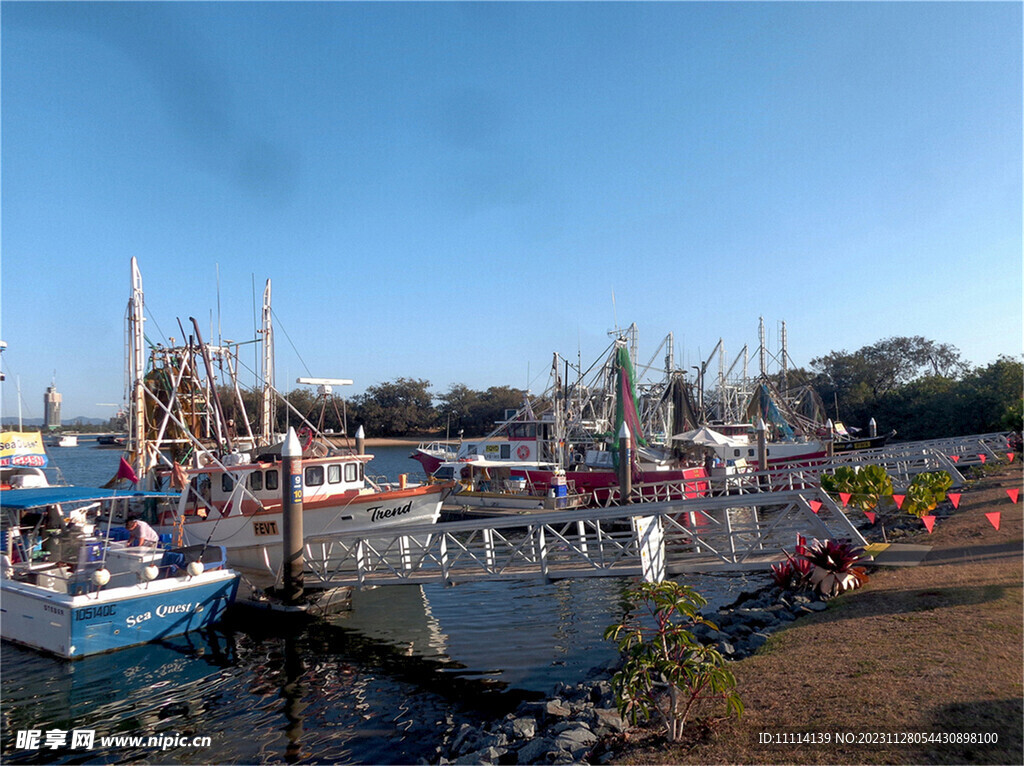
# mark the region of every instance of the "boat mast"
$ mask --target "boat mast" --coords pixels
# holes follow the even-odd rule
[[[129,354],[131,379],[130,436],[132,440],[130,455],[133,469],[138,477],[143,476],[148,468],[148,459],[146,455],[145,430],[145,400],[144,377],[145,373],[144,300],[141,274],[136,257],[131,257],[131,294],[128,307],[129,337]]]
[[[263,297],[262,320],[262,365],[261,374],[263,386],[262,391],[260,425],[260,434],[263,446],[268,445],[272,442],[275,424],[274,363],[273,333],[271,303],[271,280],[267,279]]]

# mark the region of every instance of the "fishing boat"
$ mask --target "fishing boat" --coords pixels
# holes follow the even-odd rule
[[[160,499],[163,493],[127,493],[98,488],[50,486],[0,490],[0,506],[3,510],[2,551],[0,555],[0,635],[4,638],[69,660],[163,639],[217,623],[237,593],[238,575],[226,567],[224,548],[210,546],[173,550],[131,546],[117,537],[127,537],[127,531],[109,526],[104,530],[95,523],[102,507],[109,504],[138,505]]]
[[[657,405],[667,405],[680,419],[688,408],[680,403],[679,389],[669,385],[644,399],[653,402],[642,423],[633,367],[625,338],[616,337],[594,381],[564,385],[557,354],[553,366],[552,384],[538,400],[537,409],[528,398],[520,409],[509,413],[484,440],[464,440],[454,452],[455,461],[487,461],[507,465],[513,478],[524,480],[532,492],[542,497],[559,492],[563,482],[575,488],[575,493],[584,497],[586,505],[608,505],[619,501],[620,489],[618,433],[625,422],[634,445],[629,454],[633,501],[671,500],[699,496],[707,492],[707,474],[702,463],[688,461],[671,450],[648,442],[643,435],[650,431]],[[410,457],[420,463],[429,476],[435,473],[453,451],[438,445],[420,445]]]
[[[578,493],[565,477],[563,472],[556,472],[549,487],[543,490],[531,485],[525,475],[526,470],[544,467],[554,471],[557,467],[553,465],[522,464],[500,461],[481,459],[444,462],[430,477],[430,481],[437,483],[456,481],[455,491],[445,500],[447,504],[469,509],[492,509],[522,511],[558,510],[576,508],[585,505],[588,500],[587,496]]]
[[[57,434],[47,438],[46,442],[48,446],[66,448],[78,446],[78,439],[77,435],[71,434]]]
[[[365,472],[372,455],[334,445],[306,415],[298,411],[273,386],[273,333],[269,279],[265,286],[260,340],[263,364],[257,424],[251,426],[236,373],[237,348],[204,343],[197,323],[192,319],[194,333],[185,344],[153,347],[147,357],[143,332],[143,290],[137,262],[132,259],[132,292],[128,310],[130,367],[133,377],[129,435],[121,475],[150,489],[174,486],[182,492],[175,506],[162,508],[154,520],[156,528],[182,545],[206,543],[225,546],[230,564],[264,569],[275,575],[280,569],[283,525],[281,493],[300,488],[288,485],[282,473],[282,437],[275,433],[276,407],[283,403],[297,423],[302,449],[303,532],[306,537],[406,525],[431,524],[439,518],[443,498],[454,487],[453,483],[390,486],[373,481]],[[340,379],[300,378],[298,382],[316,386],[325,407],[334,386],[352,382]],[[235,391],[236,418],[228,418],[219,391]],[[214,368],[227,370],[227,380],[215,381]]]

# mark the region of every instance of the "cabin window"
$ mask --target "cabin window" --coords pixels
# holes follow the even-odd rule
[[[477,455],[477,444],[468,444],[466,450],[467,456],[472,456]]]
[[[734,457],[739,457],[741,453],[740,450],[736,449],[734,449]]]
[[[346,463],[345,466],[345,482],[354,482],[358,480],[359,470],[362,466],[362,464]]]
[[[342,479],[341,474],[341,465],[337,464],[328,465],[328,472],[327,477],[328,483],[333,484],[340,483]]]
[[[324,470],[322,466],[310,466],[306,468],[304,473],[306,486],[319,486],[324,484]]]
[[[505,460],[509,460],[511,457],[511,444],[500,444],[500,459]]]
[[[754,455],[755,454],[753,449],[748,449],[748,457],[753,457]]]
[[[255,492],[263,490],[263,474],[259,471],[254,471],[249,478],[249,485],[251,490]]]
[[[231,492],[234,486],[234,480],[232,476],[226,473],[222,475],[222,488],[223,492],[227,493]]]
[[[275,490],[279,487],[278,480],[278,472],[275,470],[267,470],[265,478],[265,486],[267,490]]]

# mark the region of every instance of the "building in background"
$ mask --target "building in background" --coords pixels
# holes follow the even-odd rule
[[[61,409],[62,395],[56,390],[55,381],[52,385],[48,387],[44,396],[44,428],[50,430],[54,430],[61,427]]]

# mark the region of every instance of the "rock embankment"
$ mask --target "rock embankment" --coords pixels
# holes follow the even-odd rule
[[[550,700],[537,702],[525,702],[504,718],[477,726],[463,723],[447,731],[438,750],[439,764],[560,764],[605,762],[599,744],[602,739],[621,733],[627,728],[617,710],[610,682],[615,667],[597,670],[588,682],[575,685],[559,684]],[[714,645],[727,659],[738,660],[754,653],[766,643],[770,634],[806,614],[824,610],[826,603],[809,594],[796,594],[771,586],[742,596],[734,604],[708,616],[718,629],[700,625],[692,631],[702,643]]]

